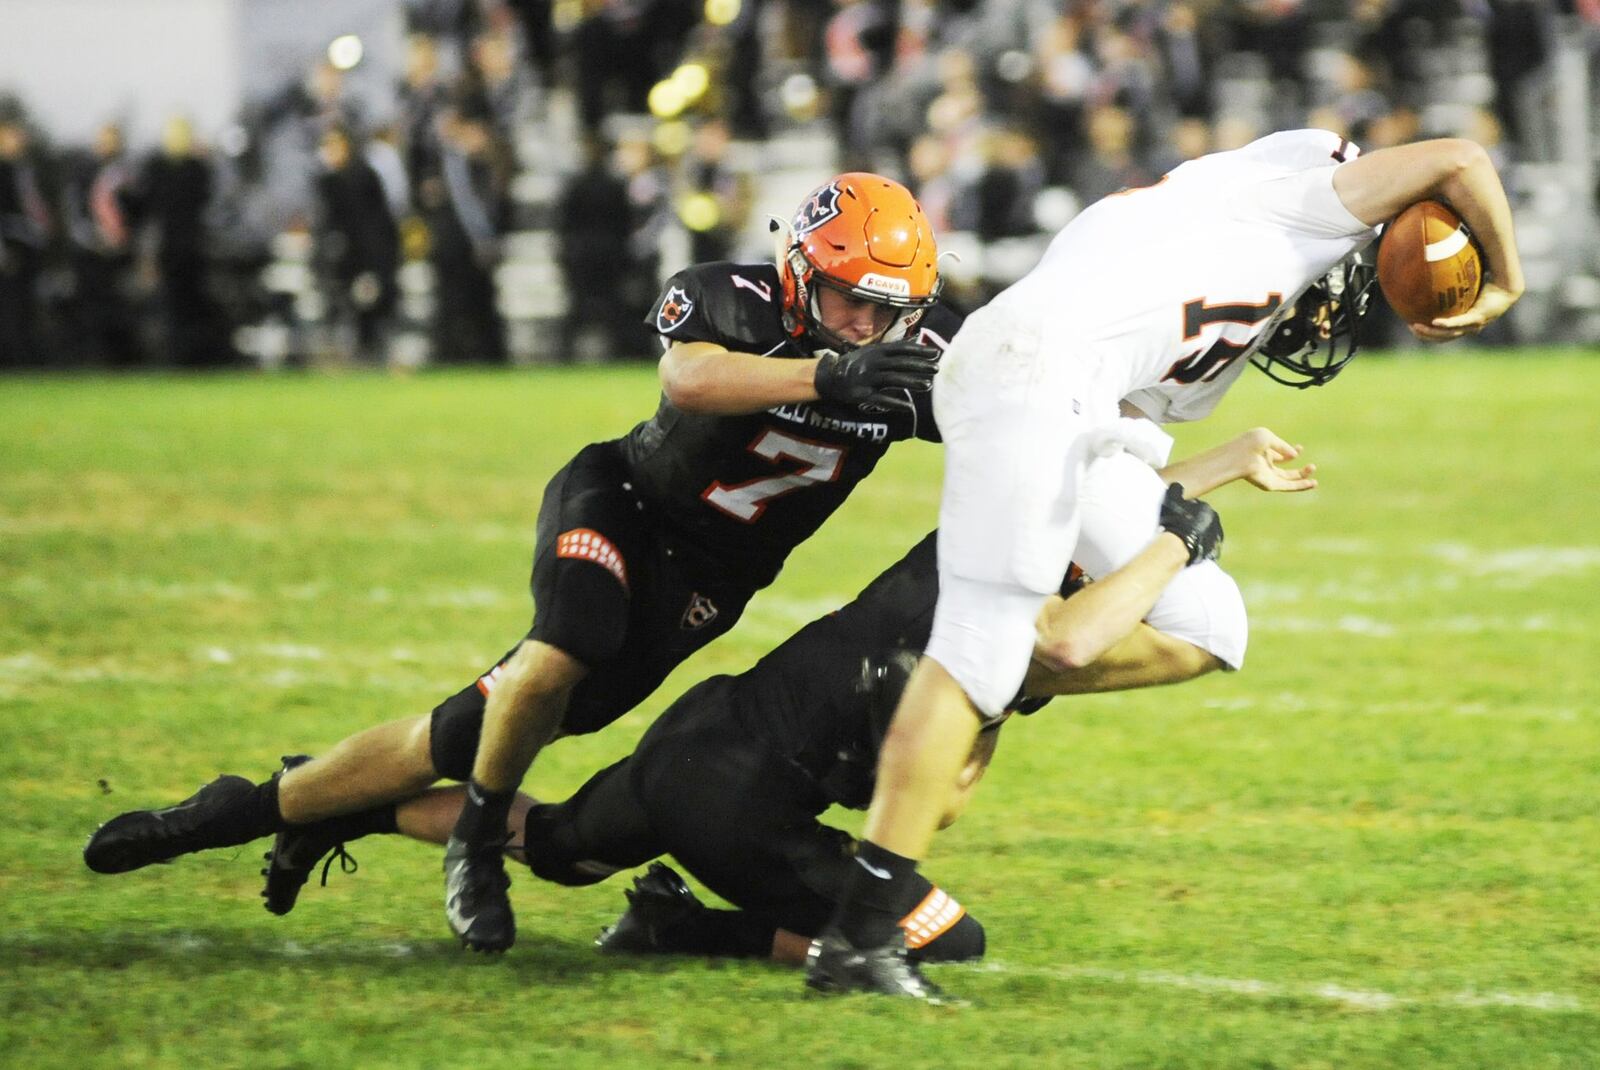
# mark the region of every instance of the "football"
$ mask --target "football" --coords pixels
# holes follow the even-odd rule
[[[1397,216],[1383,231],[1377,258],[1378,280],[1384,296],[1393,309],[1409,323],[1427,323],[1436,318],[1457,315],[1469,309],[1478,297],[1481,278],[1481,262],[1478,248],[1457,214],[1447,204],[1429,199],[1412,205]]]

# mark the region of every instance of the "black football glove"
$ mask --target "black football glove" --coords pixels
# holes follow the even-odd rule
[[[1159,524],[1161,528],[1179,537],[1187,548],[1190,565],[1206,560],[1214,560],[1219,557],[1224,536],[1222,522],[1215,510],[1203,501],[1185,499],[1182,484],[1174,483],[1169,485],[1160,512]]]
[[[842,353],[829,353],[820,359],[815,369],[814,384],[820,399],[856,406],[912,411],[915,405],[905,392],[928,392],[937,369],[940,351],[934,347],[905,341],[874,343]]]

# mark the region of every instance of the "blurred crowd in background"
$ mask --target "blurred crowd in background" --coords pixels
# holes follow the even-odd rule
[[[59,144],[31,122],[25,99],[0,98],[0,367],[177,367],[349,363],[410,367],[425,363],[639,359],[659,351],[643,320],[665,275],[695,260],[769,257],[764,213],[787,214],[804,191],[837,170],[871,169],[902,178],[919,196],[945,246],[963,254],[947,271],[957,300],[977,304],[1030,267],[1044,240],[1084,205],[1208,151],[1238,146],[1270,130],[1314,124],[1341,132],[1368,150],[1441,133],[1472,137],[1492,150],[1518,203],[1559,216],[1558,193],[1564,134],[1551,120],[1556,50],[1575,47],[1594,95],[1600,0],[678,0],[411,0],[395,7],[406,29],[404,70],[387,109],[365,107],[345,89],[346,72],[361,61],[359,40],[338,39],[207,145],[180,115],[167,119],[159,148],[134,153],[109,119],[89,145]],[[1544,316],[1503,338],[1596,340],[1600,262],[1559,262]],[[1580,211],[1590,221],[1600,200],[1588,155]]]

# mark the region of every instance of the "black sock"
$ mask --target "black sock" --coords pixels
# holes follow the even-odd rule
[[[397,804],[390,803],[359,812],[328,819],[332,823],[336,823],[338,838],[345,843],[368,835],[397,833]]]
[[[492,791],[484,787],[474,779],[469,783],[464,807],[453,832],[454,838],[476,846],[485,846],[503,843],[507,836],[507,821],[510,808],[516,793],[515,789]]]
[[[283,819],[279,806],[279,776],[274,776],[255,787],[247,812],[251,839],[274,834],[287,827],[287,822]]]
[[[776,926],[763,922],[744,911],[705,909],[696,912],[658,935],[665,949],[676,953],[720,957],[765,958],[771,954]]]
[[[903,939],[898,923],[913,906],[919,886],[915,880],[917,861],[891,852],[869,841],[862,840],[859,844],[840,907],[835,916],[835,924],[851,944],[859,948],[882,946]]]

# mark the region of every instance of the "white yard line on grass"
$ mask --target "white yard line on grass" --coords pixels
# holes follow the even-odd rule
[[[1444,715],[1470,717],[1505,717],[1505,710],[1491,703],[1442,700],[1418,700],[1354,703],[1344,698],[1327,698],[1288,692],[1277,693],[1210,698],[1197,703],[1200,709],[1229,713],[1260,710],[1276,715],[1315,712],[1335,712],[1347,715],[1377,716]],[[1585,715],[1574,707],[1542,706],[1518,708],[1515,718],[1572,722]]]
[[[1356,614],[1325,618],[1267,613],[1255,616],[1253,626],[1263,632],[1323,635],[1338,633],[1380,639],[1392,639],[1403,632],[1418,635],[1430,635],[1438,633],[1471,634],[1545,633],[1550,632],[1586,634],[1593,626],[1579,619],[1540,614],[1521,617],[1491,617],[1472,615],[1422,618],[1397,622]]]
[[[1075,983],[1085,981],[1220,993],[1267,999],[1315,999],[1355,1009],[1381,1012],[1407,1008],[1503,1008],[1553,1013],[1597,1014],[1600,1008],[1572,995],[1550,992],[1519,992],[1469,989],[1455,992],[1418,995],[1406,995],[1374,989],[1356,989],[1332,982],[1280,982],[1158,970],[1129,970],[1087,966],[1069,967],[1032,966],[992,960],[969,966],[955,966],[956,970]],[[377,942],[320,940],[311,944],[289,939],[266,948],[267,953],[288,959],[338,959],[374,952],[401,959],[419,953],[435,953],[445,944],[440,940],[419,945],[406,941]],[[182,954],[202,953],[220,946],[211,937],[179,930],[155,936],[149,943]],[[0,944],[27,945],[48,943],[55,936],[27,930],[15,930],[0,939]],[[119,941],[111,934],[105,934],[105,944],[110,947]]]
[[[1536,545],[1531,546],[1477,548],[1455,543],[1438,543],[1427,547],[1427,551],[1439,560],[1485,578],[1499,587],[1524,587],[1540,581],[1591,571],[1600,568],[1600,547]]]
[[[1529,993],[1472,990],[1434,995],[1408,996],[1376,990],[1354,989],[1330,982],[1297,984],[1151,970],[1122,970],[1094,967],[1043,967],[1011,964],[995,961],[973,967],[976,971],[1011,976],[1044,978],[1066,982],[1091,981],[1227,993],[1262,998],[1316,999],[1362,1010],[1386,1011],[1409,1007],[1465,1008],[1500,1007],[1558,1013],[1594,1013],[1594,1009],[1575,996],[1549,992]]]

